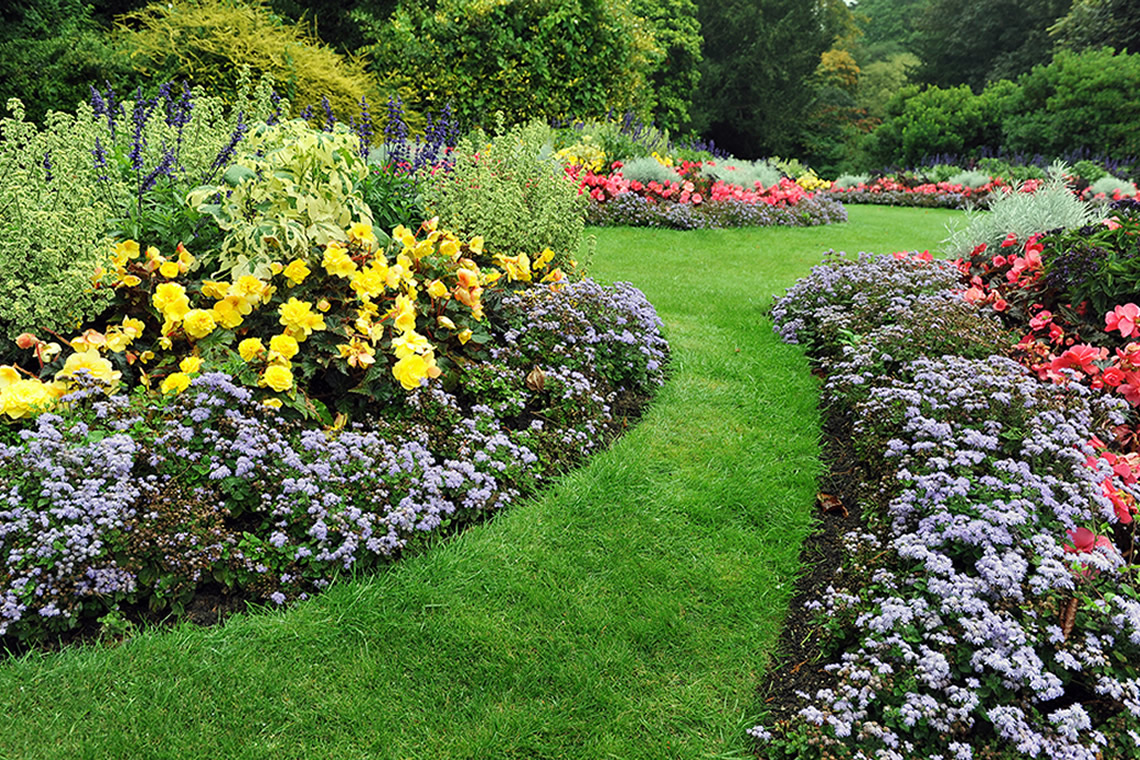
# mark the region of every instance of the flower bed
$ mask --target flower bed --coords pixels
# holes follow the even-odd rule
[[[600,174],[578,166],[569,166],[566,171],[579,182],[579,192],[589,195],[588,223],[600,226],[644,226],[686,229],[781,225],[792,226],[810,226],[847,221],[846,211],[841,204],[819,193],[808,192],[794,181],[785,177],[766,188],[760,185],[749,188],[705,176],[701,171],[702,163],[685,161],[680,167],[677,181],[670,180],[642,182],[624,178],[619,161],[610,174]]]
[[[834,184],[825,191],[847,203],[957,209],[986,208],[1004,194],[1012,192],[1034,193],[1041,185],[1041,181],[1031,179],[1016,185],[1011,185],[999,177],[991,177],[989,182],[977,187],[941,182],[910,181],[906,178],[883,177],[867,182],[861,182],[848,187],[840,187]],[[1078,193],[1081,198],[1091,203],[1102,205],[1130,197],[1140,199],[1140,192],[1131,197],[1119,191],[1110,194],[1093,192],[1087,187]]]
[[[18,384],[31,382],[8,367],[0,376],[0,400],[6,413],[18,412],[22,425],[4,428],[0,464],[6,495],[0,522],[0,634],[7,641],[38,641],[98,618],[105,624],[167,610],[180,614],[202,590],[281,604],[323,588],[339,573],[382,565],[418,538],[505,506],[546,478],[575,463],[624,427],[626,419],[662,380],[667,349],[654,311],[637,289],[621,284],[607,288],[587,280],[558,287],[545,286],[497,295],[484,359],[467,361],[449,388],[419,380],[405,399],[365,409],[356,422],[323,427],[265,404],[257,386],[223,370],[195,372],[185,387],[156,393],[109,394],[109,384],[81,371],[50,412],[28,409]]]
[[[654,308],[631,285],[600,286],[574,271],[582,223],[574,214],[584,203],[556,163],[544,164],[542,204],[528,206],[531,233],[564,232],[535,247],[534,236],[497,242],[492,233],[515,232],[509,221],[454,235],[432,219],[414,230],[398,224],[389,236],[373,227],[375,204],[383,219],[419,214],[417,188],[388,182],[430,171],[444,153],[457,166],[432,178],[433,189],[463,177],[445,118],[410,162],[394,102],[379,174],[364,161],[371,125],[365,118],[354,133],[329,119],[325,131],[279,117],[269,82],[262,82],[259,122],[237,109],[226,135],[216,135],[220,104],[189,96],[119,104],[110,89],[77,117],[59,117],[44,133],[16,118],[0,122],[5,166],[37,166],[68,130],[96,147],[53,148],[51,169],[9,177],[3,193],[25,205],[37,196],[59,198],[57,174],[66,168],[79,184],[130,194],[132,217],[100,220],[84,259],[57,260],[46,275],[91,298],[91,310],[39,321],[59,299],[48,289],[10,287],[13,294],[32,297],[37,309],[4,310],[13,341],[0,350],[0,642],[19,647],[194,610],[206,597],[282,604],[320,590],[338,574],[380,566],[437,531],[453,529],[510,503],[619,433],[663,380],[667,349]],[[499,176],[501,193],[522,197],[533,176]],[[157,151],[160,172],[130,186]],[[509,155],[514,132],[493,139]],[[135,128],[129,135],[121,123],[129,112]]]
[[[828,636],[827,686],[804,694],[798,720],[753,728],[768,757],[943,758],[1030,756],[1085,758],[1133,755],[1140,746],[1140,735],[1133,729],[1140,712],[1140,599],[1136,587],[1135,544],[1136,479],[1118,446],[1106,446],[1129,409],[1127,402],[1073,383],[1042,383],[1033,371],[1008,357],[1013,339],[998,318],[963,300],[959,267],[925,257],[885,256],[834,260],[818,267],[777,303],[772,315],[784,339],[806,344],[827,377],[823,397],[829,413],[854,420],[853,445],[865,527],[846,536],[843,572],[810,602]]]

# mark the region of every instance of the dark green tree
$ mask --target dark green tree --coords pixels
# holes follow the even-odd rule
[[[18,98],[24,103],[28,119],[39,122],[48,110],[73,112],[78,103],[89,98],[89,86],[108,80],[125,89],[130,89],[136,78],[125,56],[116,50],[94,17],[92,8],[79,0],[10,0],[0,7],[0,112],[9,98]]]
[[[698,16],[705,41],[701,69],[701,87],[694,102],[694,128],[740,158],[750,158],[794,151],[801,121],[816,96],[811,83],[822,53],[829,48],[837,35],[827,0],[700,0]]]
[[[690,107],[700,79],[699,65],[701,61],[702,36],[695,0],[631,0],[631,10],[650,24],[661,55],[649,73],[649,82],[654,92],[656,103],[653,110],[653,117],[658,126],[676,132],[686,126],[690,120]]]
[[[1035,66],[1050,61],[1052,45],[1047,29],[1069,10],[1070,0],[932,0],[917,21],[916,51],[924,63],[916,75],[917,80],[944,87],[966,84],[979,93],[987,83],[1001,79],[1013,79]]]
[[[1048,30],[1058,48],[1072,50],[1076,52],[1104,47],[1109,47],[1134,53],[1140,53],[1140,5],[1133,0],[1076,0],[1069,12]]]
[[[862,43],[867,61],[885,59],[904,52],[919,55],[921,51],[916,42],[917,33],[916,22],[932,0],[860,0],[853,6],[854,14],[863,32]]]

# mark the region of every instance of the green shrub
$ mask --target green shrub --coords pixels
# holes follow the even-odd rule
[[[1087,192],[1092,195],[1103,194],[1110,198],[1118,191],[1123,195],[1134,196],[1137,192],[1137,188],[1135,184],[1110,175],[1107,175],[1097,180],[1090,185]]]
[[[306,258],[313,246],[326,246],[330,241],[347,242],[346,229],[355,222],[373,223],[372,213],[362,197],[362,185],[369,171],[360,151],[359,140],[346,126],[337,122],[331,132],[318,131],[299,119],[270,126],[263,123],[255,126],[243,144],[243,154],[223,175],[224,184],[203,185],[188,194],[187,204],[212,217],[227,234],[217,262],[204,258],[203,264],[237,276],[268,267],[270,261],[282,258]]]
[[[669,132],[641,123],[631,113],[625,118],[619,121],[614,119],[592,119],[576,123],[572,127],[560,130],[555,135],[556,146],[561,149],[582,142],[596,147],[603,153],[603,164],[609,165],[616,161],[627,161],[632,158],[650,157],[654,152],[666,156],[670,151]]]
[[[246,66],[257,76],[269,74],[283,95],[298,108],[321,103],[326,96],[333,111],[343,117],[358,113],[362,97],[372,101],[380,99],[380,85],[361,59],[342,56],[322,43],[303,26],[281,22],[261,0],[240,3],[235,0],[162,0],[135,12],[119,17],[117,36],[140,72],[159,79],[185,78],[218,94],[236,91],[239,71]]]
[[[363,8],[352,13],[370,44],[364,49],[374,59],[372,70],[391,76],[393,82],[417,90],[410,101],[418,111],[436,113],[450,103],[462,124],[487,127],[490,115],[501,110],[512,125],[535,119],[598,117],[610,111],[633,111],[647,119],[655,103],[646,77],[660,56],[649,25],[631,13],[628,0],[439,0],[429,3],[402,3],[390,18],[379,18]]]
[[[553,265],[569,271],[571,259],[578,254],[582,239],[587,200],[551,153],[551,129],[541,122],[535,122],[528,125],[514,127],[491,138],[478,129],[462,139],[454,152],[454,168],[425,189],[423,197],[428,215],[439,215],[441,225],[463,236],[483,235],[488,253],[515,256],[524,253],[531,257],[549,247],[555,254]]]
[[[36,0],[12,4],[0,13],[0,107],[12,97],[22,100],[28,120],[41,124],[48,110],[73,111],[77,104],[87,99],[91,83],[129,80],[130,90],[143,81],[131,68],[129,59],[103,33],[92,19],[91,8],[78,0]]]
[[[188,188],[209,181],[228,165],[227,150],[240,139],[239,114],[271,111],[268,80],[253,88],[246,77],[241,80],[234,108],[227,110],[220,99],[200,92],[174,91],[169,101],[120,101],[110,88],[99,95],[100,114],[88,103],[80,104],[75,115],[51,113],[42,128],[26,121],[21,102],[9,101],[10,117],[0,121],[0,304],[0,356],[7,352],[10,339],[24,331],[67,332],[98,315],[107,302],[110,291],[91,291],[94,268],[114,238],[129,238],[166,247],[182,241],[197,253],[221,240],[213,223],[185,207],[182,196]],[[111,117],[101,108],[111,102]],[[171,121],[169,108],[181,116]]]
[[[1007,235],[1012,234],[1023,244],[1031,235],[1061,228],[1073,229],[1088,225],[1093,218],[1093,210],[1072,192],[1066,180],[1069,168],[1059,161],[1051,167],[1049,180],[1034,193],[1012,192],[1001,196],[992,203],[988,212],[976,212],[968,214],[966,227],[952,227],[944,250],[951,256],[967,256],[978,245],[984,243],[993,251]]]
[[[1014,165],[997,158],[990,157],[979,160],[976,165],[977,170],[986,172],[992,177],[999,177],[1009,182],[1023,182],[1031,179],[1038,180],[1044,180],[1048,178],[1048,173],[1045,169],[1031,164],[1025,165]]]
[[[54,112],[42,132],[26,120],[21,102],[10,100],[8,106],[11,116],[0,121],[0,305],[0,357],[8,353],[9,341],[21,332],[69,331],[101,312],[110,301],[109,292],[93,292],[92,279],[99,252],[107,248],[110,208],[94,181],[75,181],[76,174],[88,179],[91,156],[73,143],[75,118]]]
[[[953,175],[945,180],[951,184],[958,185],[962,185],[970,189],[977,189],[985,185],[991,181],[991,177],[988,173],[980,171],[963,171]]]
[[[947,164],[937,164],[922,172],[926,181],[937,183],[951,181],[951,178],[957,175],[962,174],[964,170],[959,166]]]
[[[681,181],[681,175],[674,169],[664,165],[654,157],[641,157],[631,159],[625,162],[622,167],[622,173],[625,178],[631,181],[636,181],[646,184],[652,181],[660,183]]]
[[[1010,150],[1056,156],[1077,149],[1085,149],[1098,153],[1109,151],[1120,156],[1140,154],[1140,131],[1135,127],[1140,121],[1140,54],[1115,53],[1107,48],[1077,54],[1059,50],[1050,64],[1036,67],[1018,79],[1018,88],[1003,126],[1004,146]]]
[[[765,189],[777,184],[783,176],[780,170],[765,160],[749,161],[727,160],[703,165],[701,171],[711,178],[750,189],[754,188],[758,181]]]
[[[1095,162],[1088,160],[1080,160],[1073,165],[1073,175],[1091,184],[1110,174],[1106,169]]]
[[[859,185],[868,183],[870,180],[870,175],[864,174],[857,175],[847,174],[838,176],[831,185],[836,188],[845,190]]]

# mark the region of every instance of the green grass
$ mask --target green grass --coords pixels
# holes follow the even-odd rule
[[[678,232],[621,229],[600,231],[592,275],[602,280],[630,280],[647,292],[665,322],[674,352],[671,379],[641,422],[610,449],[534,498],[378,576],[339,584],[322,596],[287,611],[240,616],[219,628],[145,632],[116,647],[88,646],[0,663],[0,758],[555,758],[747,758],[746,730],[757,710],[754,697],[798,571],[798,546],[811,527],[818,459],[817,387],[799,350],[778,343],[763,312],[773,296],[808,271],[826,249],[883,250],[936,248],[949,212],[853,206],[850,223],[827,228]]]

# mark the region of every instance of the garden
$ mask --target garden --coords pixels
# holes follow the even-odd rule
[[[1077,78],[1094,70],[1123,94],[1140,57],[1070,42],[1088,20],[1058,22],[1053,59],[971,90],[936,84],[906,85],[849,124],[831,87],[856,95],[869,21],[845,6],[815,3],[800,42],[816,65],[795,128],[725,126],[717,81],[698,98],[678,94],[723,64],[731,35],[704,5],[598,0],[554,8],[448,0],[443,15],[402,3],[371,6],[180,0],[163,6],[30,0],[0,37],[0,71],[56,49],[38,35],[61,17],[86,67],[25,81],[0,116],[0,647],[0,757],[777,757],[858,760],[1130,757],[1140,750],[1140,600],[1136,525],[1140,482],[1140,167],[1110,118],[1082,115]],[[329,22],[323,42],[299,14],[311,5]],[[574,55],[578,45],[604,47],[609,66]]]

